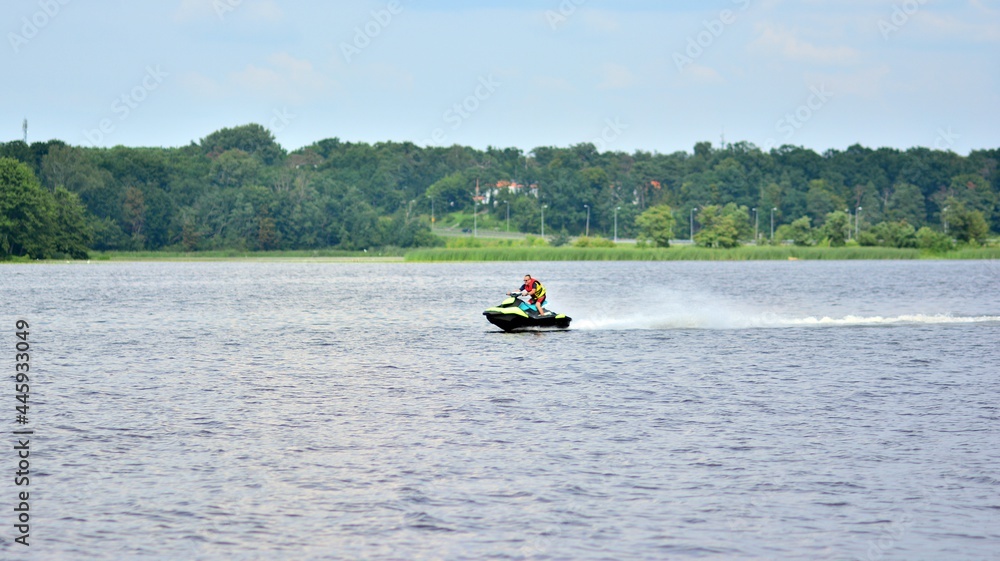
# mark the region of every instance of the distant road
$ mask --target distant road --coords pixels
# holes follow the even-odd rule
[[[432,232],[436,235],[447,237],[473,237],[473,229],[462,229],[450,227],[433,227]],[[499,238],[524,239],[528,234],[517,232],[512,232],[478,229],[478,237],[487,238]]]
[[[530,235],[539,236],[539,233],[531,233],[513,232],[479,229],[477,237],[481,238],[498,239],[523,239]],[[432,232],[437,235],[445,237],[473,237],[473,233],[472,229],[445,228],[433,228]],[[636,243],[635,239],[618,238],[617,243],[630,244]],[[570,236],[570,243],[576,240],[580,236]],[[546,237],[550,238],[553,236],[547,235]]]
[[[479,238],[508,239],[523,239],[528,235],[538,236],[538,233],[507,232],[502,230],[498,231],[494,230],[479,229],[477,233]],[[434,234],[445,237],[472,237],[473,233],[472,229],[462,229],[450,227],[435,227],[431,229]],[[691,245],[691,241],[687,239],[670,240],[671,245]],[[616,243],[627,244],[635,244],[637,240],[628,238],[619,238]],[[571,243],[577,239],[577,237],[571,237]]]

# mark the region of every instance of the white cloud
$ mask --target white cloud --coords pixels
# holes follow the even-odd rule
[[[180,0],[180,4],[174,13],[173,20],[180,22],[185,22],[204,19],[214,16],[214,11],[212,5],[212,0]]]
[[[244,69],[229,76],[230,86],[240,89],[242,93],[256,94],[279,101],[298,102],[314,98],[333,87],[334,82],[313,67],[312,63],[306,60],[297,59],[286,53],[277,53],[268,57],[266,64],[261,65],[249,64]]]
[[[283,12],[274,0],[180,0],[180,4],[174,13],[173,20],[179,22],[188,22],[215,19],[223,19],[230,14],[240,14],[254,21],[272,23],[282,20],[284,16]]]
[[[703,85],[715,85],[724,84],[727,82],[720,73],[713,68],[696,63],[690,63],[680,74],[683,81],[690,84]]]
[[[593,31],[604,34],[613,34],[618,33],[621,29],[621,24],[618,18],[613,14],[608,12],[595,10],[586,10],[582,12],[582,19],[587,28]]]
[[[564,78],[559,78],[546,75],[535,77],[534,82],[537,89],[549,92],[562,93],[573,93],[577,90],[570,81]]]
[[[954,16],[939,15],[924,9],[914,14],[913,19],[921,27],[923,32],[929,35],[946,39],[964,42],[1000,42],[1000,25],[994,17],[993,21],[977,20],[979,21],[961,20]]]
[[[791,31],[769,24],[760,24],[758,28],[759,36],[750,44],[751,48],[757,51],[776,54],[790,60],[816,64],[851,65],[861,60],[859,50],[846,46],[820,47],[799,38]]]
[[[284,19],[284,13],[274,0],[260,0],[255,2],[248,2],[247,9],[249,17],[257,21],[272,22],[277,22]]]
[[[395,90],[412,91],[414,87],[415,79],[414,75],[409,71],[392,64],[380,63],[374,63],[365,67],[365,74],[371,79],[372,83],[381,88]]]
[[[995,16],[1000,15],[1000,7],[992,6],[988,4],[983,0],[970,0],[971,5],[982,13],[989,16]]]
[[[891,69],[887,64],[869,67],[856,72],[834,73],[812,73],[805,76],[806,85],[822,86],[831,90],[834,96],[857,96],[872,100],[881,99],[885,92],[886,81],[891,74]]]
[[[636,81],[634,76],[628,68],[622,65],[611,63],[606,63],[602,66],[601,73],[603,78],[597,87],[600,89],[626,89],[633,85]]]
[[[209,77],[196,72],[189,72],[181,75],[180,80],[183,87],[200,98],[212,98],[216,99],[225,97],[225,88],[216,81]]]

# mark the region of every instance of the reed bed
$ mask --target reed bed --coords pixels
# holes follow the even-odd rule
[[[361,260],[403,260],[411,262],[500,261],[660,261],[681,260],[696,261],[806,260],[911,259],[953,259],[986,260],[1000,259],[1000,247],[964,248],[936,254],[925,250],[876,247],[846,247],[746,246],[730,249],[713,249],[690,246],[676,246],[669,248],[639,248],[629,245],[613,247],[562,247],[518,245],[514,242],[510,244],[491,244],[484,247],[452,247],[405,250],[398,248],[387,248],[365,252],[330,249],[313,250],[257,251],[223,250],[191,252],[167,251],[149,251],[129,252],[123,251],[91,252],[90,261],[184,261],[237,260],[276,260],[289,259],[350,261]],[[26,259],[14,258],[11,262],[30,261]]]
[[[979,248],[964,248],[948,252],[940,255],[936,255],[935,257],[950,259],[964,259],[975,260],[979,259],[984,260],[1000,259],[1000,247],[981,247]]]
[[[838,260],[861,259],[920,259],[920,250],[870,247],[821,248],[817,247],[765,246],[761,247],[742,247],[730,249],[714,249],[695,247],[647,248],[619,247],[612,248],[534,247],[441,248],[414,250],[406,253],[406,261],[417,262],[459,261],[629,261],[704,260],[727,261],[760,260]]]
[[[122,251],[90,252],[90,261],[190,261],[233,260],[326,259],[367,259],[383,257],[402,257],[406,251],[398,248],[387,248],[368,252],[331,249],[302,250],[250,251],[229,249],[188,252],[178,251]]]

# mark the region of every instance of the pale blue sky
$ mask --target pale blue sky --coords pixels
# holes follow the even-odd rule
[[[5,41],[0,56],[5,75],[0,89],[0,141],[20,139],[22,119],[29,120],[29,142],[57,138],[76,145],[176,146],[196,141],[218,128],[256,122],[271,128],[282,145],[291,150],[331,136],[351,141],[411,141],[421,144],[514,147],[565,146],[588,141],[608,150],[690,151],[696,141],[748,141],[764,147],[788,143],[823,150],[859,143],[872,147],[930,146],[960,152],[1000,145],[1000,0],[799,0],[630,1],[576,0],[459,2],[454,0],[345,2],[254,0],[198,0],[118,1],[37,0],[4,2],[0,10]]]

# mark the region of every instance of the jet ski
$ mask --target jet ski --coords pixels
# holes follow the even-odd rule
[[[489,322],[507,332],[524,329],[539,329],[550,328],[567,329],[572,319],[564,314],[557,314],[549,310],[543,315],[539,315],[536,306],[509,294],[500,305],[486,309],[483,314]]]

